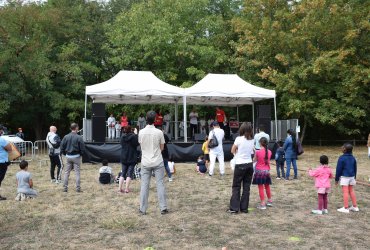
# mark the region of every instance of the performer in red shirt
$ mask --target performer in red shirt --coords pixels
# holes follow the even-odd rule
[[[154,126],[157,128],[162,130],[163,121],[163,117],[160,110],[157,110],[156,113],[155,121],[154,122]]]
[[[121,118],[120,117],[121,130],[123,130],[123,128],[128,126],[128,118],[125,112],[123,112]]]
[[[215,119],[218,123],[221,129],[224,129],[224,123],[226,120],[226,116],[224,111],[218,107],[216,107],[216,115]]]

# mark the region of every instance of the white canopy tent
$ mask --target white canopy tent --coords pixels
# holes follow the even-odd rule
[[[209,74],[190,88],[185,89],[186,104],[211,105],[224,106],[237,106],[248,104],[253,105],[253,124],[254,122],[254,102],[266,99],[274,99],[275,122],[277,121],[276,108],[276,95],[275,90],[271,90],[255,86],[245,81],[235,74]],[[184,124],[186,124],[187,115],[185,110],[184,115]],[[277,122],[275,128],[277,135]]]
[[[254,102],[266,99],[274,99],[275,117],[275,121],[277,120],[276,111],[276,97],[275,90],[270,90],[255,86],[245,81],[235,74],[209,74],[200,81],[191,87],[186,89],[180,88],[166,83],[157,78],[151,71],[128,71],[122,70],[112,78],[104,82],[86,87],[85,102],[85,120],[87,113],[87,96],[91,97],[93,102],[104,103],[129,104],[175,104],[175,139],[177,139],[178,129],[178,102],[182,99],[184,107],[183,120],[186,127],[187,121],[187,117],[186,104],[229,106],[238,106],[247,104],[252,105],[254,110]],[[184,131],[184,141],[187,142],[187,130],[185,127]],[[276,135],[277,133],[277,123],[275,123]],[[253,113],[253,123],[254,121],[254,112]]]
[[[177,107],[178,101],[182,99],[184,95],[184,89],[166,83],[162,81],[149,71],[131,71],[121,70],[112,78],[104,82],[86,87],[85,102],[85,120],[87,115],[87,95],[92,98],[93,102],[102,103],[129,104],[176,104],[175,115],[175,133],[177,136],[177,129],[178,131],[177,122],[178,118]]]

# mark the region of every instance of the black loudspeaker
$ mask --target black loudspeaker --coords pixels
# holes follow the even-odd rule
[[[92,119],[92,141],[95,142],[105,142],[106,132],[106,126],[105,117],[103,116],[93,116]]]
[[[105,103],[92,103],[92,117],[105,117]]]
[[[258,118],[270,118],[271,120],[271,106],[269,105],[259,105],[258,108]]]
[[[262,123],[265,127],[264,132],[271,136],[271,118],[260,118],[259,116],[257,123],[257,127],[259,127]]]

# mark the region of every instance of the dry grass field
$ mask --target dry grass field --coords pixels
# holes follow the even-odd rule
[[[161,215],[158,206],[154,178],[151,183],[150,200],[148,215],[142,216],[138,215],[140,181],[133,181],[132,192],[128,194],[117,194],[117,184],[105,186],[98,184],[97,179],[99,165],[83,164],[81,172],[81,185],[84,192],[79,194],[74,191],[74,172],[71,173],[69,193],[63,193],[61,184],[54,184],[49,182],[49,169],[46,165],[41,166],[36,162],[31,162],[30,169],[33,175],[35,189],[39,190],[39,198],[20,202],[14,200],[16,194],[15,175],[19,168],[16,164],[11,165],[3,183],[1,193],[9,199],[0,203],[0,249],[144,249],[148,247],[155,249],[220,249],[225,245],[229,250],[236,249],[370,249],[370,186],[356,185],[357,200],[361,211],[357,213],[343,214],[336,212],[336,208],[342,206],[342,199],[339,187],[334,187],[329,197],[329,215],[311,215],[310,210],[315,208],[317,201],[313,181],[307,177],[305,171],[300,172],[299,180],[293,181],[273,180],[272,190],[274,206],[263,211],[255,209],[258,203],[258,192],[255,186],[251,187],[250,209],[249,214],[226,214],[231,193],[232,172],[226,163],[227,173],[222,181],[216,174],[212,179],[199,176],[194,171],[194,164],[176,164],[177,172],[172,183],[166,182],[170,214]],[[340,147],[305,147],[305,153],[298,161],[298,169],[305,170],[309,167],[316,167],[320,154],[327,154],[333,171],[340,152]],[[358,180],[368,180],[370,176],[370,161],[367,157],[367,147],[356,147],[354,153],[359,163]],[[276,176],[275,165],[271,165],[271,175]],[[119,164],[112,165],[116,174],[119,170]]]

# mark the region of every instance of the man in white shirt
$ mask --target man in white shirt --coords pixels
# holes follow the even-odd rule
[[[219,162],[220,173],[222,177],[225,173],[224,162],[223,141],[225,133],[223,129],[221,129],[217,121],[212,122],[213,130],[209,132],[208,140],[208,144],[209,144],[210,140],[216,137],[218,142],[218,146],[214,148],[210,148],[209,151],[210,163],[209,176],[212,176],[214,172],[215,163],[217,158]]]
[[[264,137],[268,140],[266,141],[269,142],[270,138],[268,134],[264,132],[265,128],[264,124],[260,124],[259,129],[259,133],[255,134],[254,139],[255,148],[256,150],[260,150],[260,144],[259,142],[262,137]]]
[[[170,129],[171,115],[168,110],[167,112],[166,110],[164,117],[163,116],[164,126],[164,131],[166,134],[170,133]]]
[[[166,197],[166,192],[164,184],[164,165],[162,156],[161,152],[164,148],[165,141],[164,136],[162,131],[154,127],[154,123],[156,116],[156,112],[150,110],[147,114],[147,124],[145,128],[139,131],[139,142],[141,146],[142,155],[141,164],[142,165],[141,172],[141,180],[140,203],[140,207],[139,211],[142,215],[146,214],[147,209],[148,205],[148,201],[150,182],[151,177],[153,170],[156,178],[157,191],[161,213],[162,214],[166,214],[168,213]]]
[[[115,137],[115,125],[116,121],[113,115],[114,114],[110,114],[110,116],[107,121],[108,131],[108,138],[110,139],[114,139]]]
[[[194,138],[194,134],[197,133],[198,118],[198,114],[195,110],[194,108],[193,108],[189,115],[190,121],[190,137],[193,138]]]

